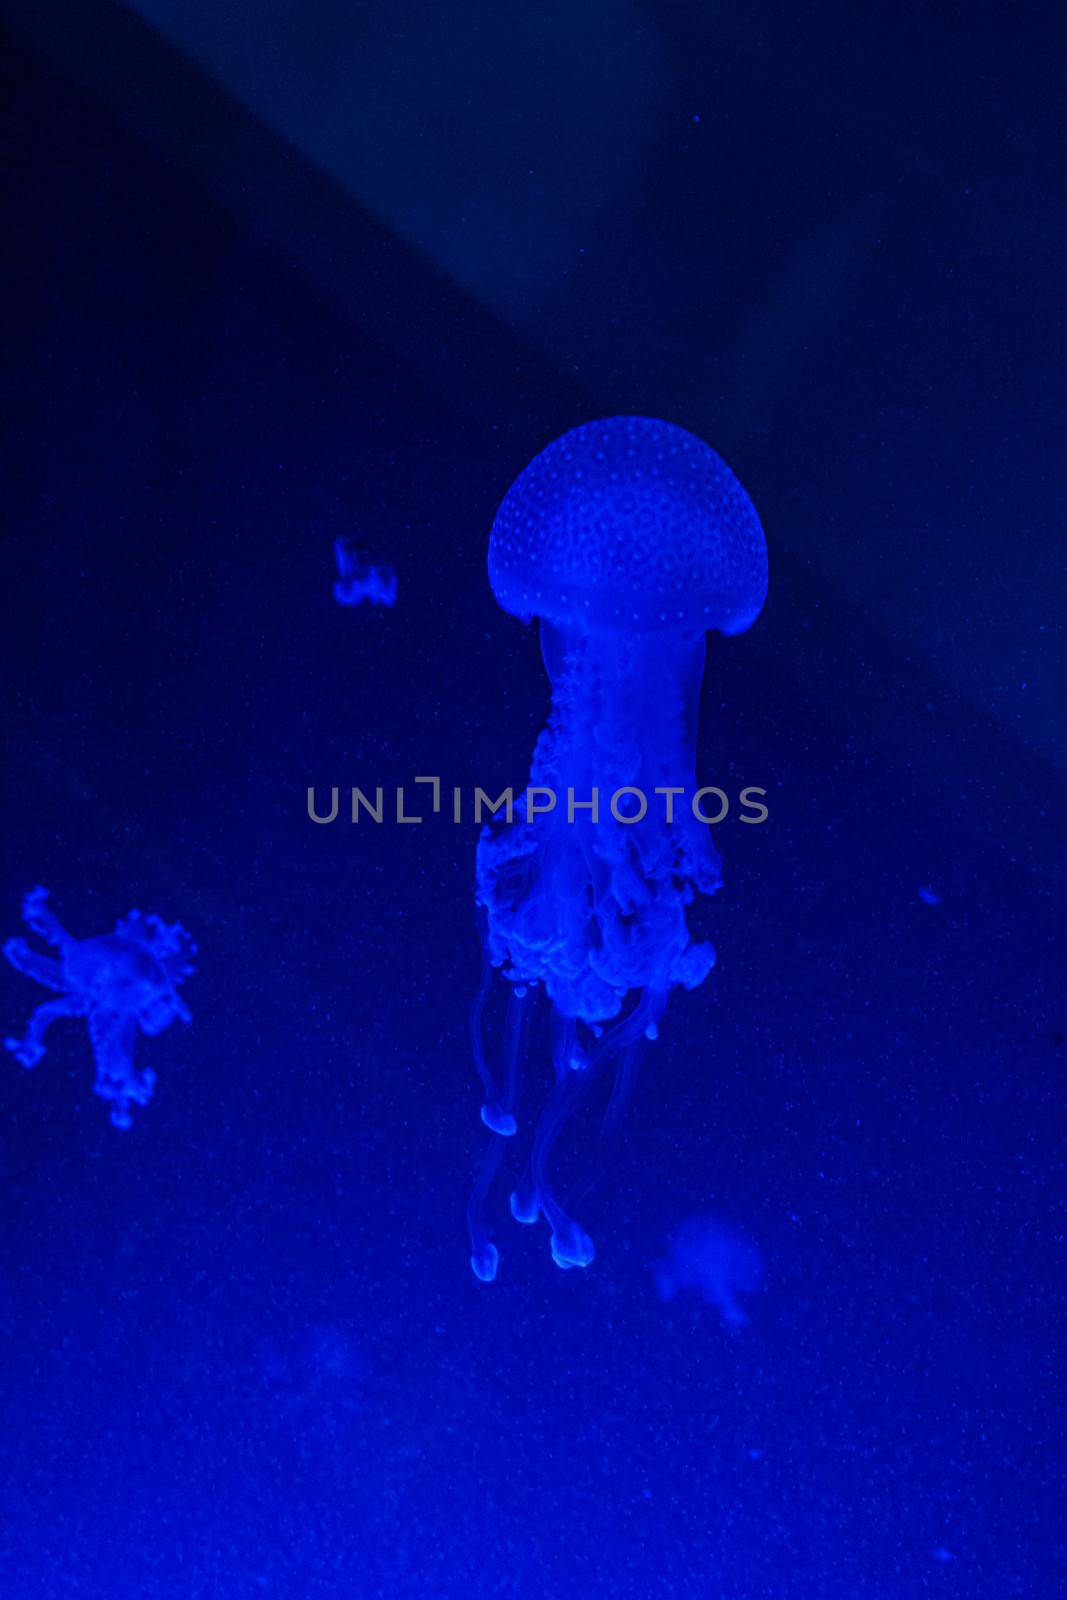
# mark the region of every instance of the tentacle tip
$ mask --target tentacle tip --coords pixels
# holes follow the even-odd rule
[[[586,1267],[595,1259],[595,1247],[590,1237],[575,1224],[571,1224],[568,1228],[552,1234],[551,1247],[552,1257],[557,1266],[564,1270],[574,1267]]]
[[[44,1047],[40,1047],[36,1049],[23,1041],[13,1038],[4,1038],[4,1047],[13,1054],[15,1058],[25,1070],[31,1070],[36,1066],[45,1053]]]
[[[481,1117],[484,1124],[494,1133],[507,1137],[513,1136],[517,1130],[517,1122],[515,1116],[503,1110],[498,1103],[482,1105],[481,1110]]]
[[[531,1225],[536,1223],[539,1217],[541,1208],[536,1194],[525,1196],[514,1190],[509,1197],[509,1203],[512,1216],[518,1222],[525,1225]]]
[[[497,1275],[499,1257],[499,1253],[496,1247],[487,1241],[484,1245],[476,1247],[471,1256],[471,1264],[474,1274],[479,1281],[486,1283],[494,1281]]]

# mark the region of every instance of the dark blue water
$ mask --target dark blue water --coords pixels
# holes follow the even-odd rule
[[[1062,464],[1038,454],[1043,341],[987,318],[982,360],[1034,408],[1033,428],[1008,405],[994,439],[959,328],[988,301],[974,244],[945,224],[966,267],[964,308],[954,305],[917,203],[901,233],[911,264],[868,269],[861,322],[876,372],[913,376],[926,442],[918,473],[913,414],[838,343],[795,387],[765,343],[751,347],[769,403],[757,419],[722,388],[695,418],[683,377],[617,350],[618,384],[552,362],[339,196],[368,272],[363,316],[318,287],[223,206],[186,167],[21,43],[5,68],[11,114],[7,323],[15,380],[1,633],[6,736],[0,934],[18,935],[21,897],[37,883],[76,938],[105,933],[134,906],[185,925],[200,951],[182,992],[193,1018],[136,1043],[156,1091],[121,1132],[95,1095],[85,1021],[57,1021],[35,1071],[0,1061],[0,1596],[100,1600],[709,1596],[726,1600],[1056,1599],[1064,1590],[1063,1458],[1055,1412],[1062,1306],[1063,857],[1062,700],[1030,723],[981,691],[984,639],[997,639],[1011,684],[1055,682],[1040,635],[1040,566],[1003,578],[995,553],[1014,539],[1005,474],[1024,460],[1025,540],[1040,544]],[[742,476],[768,531],[771,595],[751,633],[711,643],[696,762],[705,782],[767,787],[767,824],[716,828],[726,884],[693,918],[720,958],[702,987],[673,997],[609,1173],[583,1203],[598,1255],[586,1271],[557,1271],[540,1232],[498,1222],[507,1249],[494,1285],[472,1277],[463,1211],[484,1138],[466,1023],[479,975],[472,826],[309,823],[308,785],[523,784],[549,698],[535,633],[496,607],[485,575],[488,532],[499,497],[534,452],[568,426],[639,402],[644,373],[651,408],[708,434]],[[332,543],[343,536],[397,571],[396,605],[337,606]],[[4,966],[0,1025],[17,1034],[45,991]],[[976,599],[939,642],[936,597],[957,565]],[[526,1072],[541,1094],[550,1073],[546,1030],[532,1027]],[[982,250],[1016,249],[1016,213],[1002,212]],[[859,568],[887,573],[883,608],[864,604]],[[880,184],[889,184],[888,122],[867,148]],[[910,285],[909,353],[900,357],[900,273]],[[898,63],[928,132],[937,107]],[[1015,150],[1028,148],[1015,64]],[[862,187],[849,155],[834,182]],[[1022,186],[1021,217],[1047,227]],[[902,568],[893,522],[911,528]]]

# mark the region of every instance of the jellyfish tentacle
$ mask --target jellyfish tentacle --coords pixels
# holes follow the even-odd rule
[[[478,990],[471,1008],[470,1021],[470,1035],[475,1064],[486,1097],[480,1112],[482,1120],[493,1133],[509,1136],[516,1132],[515,1116],[508,1116],[501,1103],[499,1088],[486,1060],[483,1032],[484,1011],[492,981],[493,971],[487,941],[487,917],[484,907],[478,906],[478,918],[482,952],[482,966]]]
[[[12,938],[3,945],[3,953],[9,964],[18,971],[51,989],[61,993],[65,991],[67,986],[61,962],[51,957],[42,955],[32,949],[24,938]]]
[[[489,1238],[484,1219],[485,1202],[501,1162],[506,1134],[498,1130],[493,1132],[468,1203],[467,1219],[472,1245],[471,1261],[472,1269],[481,1282],[492,1282],[496,1276],[500,1253]],[[512,987],[509,993],[506,1025],[507,1053],[501,1112],[510,1120],[513,1131],[516,1124],[515,1113],[521,1090],[523,1043],[529,1006],[528,991]]]
[[[560,1079],[536,1129],[530,1169],[540,1208],[549,1223],[552,1232],[551,1249],[556,1264],[564,1268],[588,1265],[596,1255],[593,1242],[557,1198],[547,1171],[548,1160],[564,1125],[584,1098],[606,1063],[628,1038],[627,1025],[629,1018],[608,1028],[598,1039],[582,1064]]]
[[[577,1041],[577,1019],[562,1016],[554,1006],[550,1016],[551,1047],[555,1083],[557,1091],[568,1082],[572,1074],[584,1066],[584,1059]],[[534,1176],[531,1155],[521,1180],[509,1197],[509,1204],[512,1215],[516,1221],[528,1225],[536,1223],[541,1213],[541,1204],[536,1180]]]
[[[24,1067],[30,1068],[36,1065],[46,1052],[44,1035],[53,1022],[64,1017],[75,1017],[84,1015],[84,1008],[74,997],[66,996],[56,1000],[46,1002],[36,1008],[30,1017],[24,1038],[20,1040],[10,1037],[4,1039],[4,1045]]]
[[[482,1119],[491,1130],[503,1137],[512,1137],[517,1129],[516,1110],[521,1089],[522,1071],[522,1042],[525,1029],[526,1009],[524,1003],[528,992],[524,986],[514,986],[509,991],[505,1031],[506,1049],[504,1087],[500,1100],[491,1106],[482,1106]]]
[[[540,1211],[544,1214],[552,1231],[552,1254],[558,1265],[565,1267],[590,1264],[595,1254],[593,1243],[566,1212],[557,1199],[547,1172],[547,1162],[562,1129],[584,1097],[600,1065],[600,1047],[590,1055],[588,1063],[556,1086],[541,1116],[536,1131],[530,1161],[530,1177]]]
[[[499,1251],[489,1238],[484,1219],[485,1202],[500,1164],[503,1152],[503,1136],[493,1134],[490,1140],[471,1193],[467,1210],[467,1222],[471,1240],[471,1267],[476,1277],[483,1282],[492,1282],[497,1275]]]
[[[539,1219],[541,1208],[536,1186],[532,1173],[531,1165],[528,1161],[521,1180],[509,1196],[509,1207],[514,1220],[524,1225],[532,1225]]]
[[[568,1213],[578,1206],[599,1181],[610,1159],[618,1132],[631,1103],[641,1063],[658,1022],[666,1008],[668,995],[645,993],[628,1018],[616,1026],[620,1037],[616,1040],[620,1054],[610,1097],[602,1119],[595,1157],[586,1175],[568,1191],[564,1207]]]
[[[130,1104],[145,1106],[152,1097],[156,1074],[150,1069],[138,1069],[134,1063],[136,1027],[134,1018],[128,1014],[97,1009],[89,1015],[89,1029],[96,1067],[95,1093],[112,1104],[110,1120],[116,1128],[126,1129],[131,1126]]]
[[[513,1128],[516,1123],[515,1114],[521,1093],[523,1060],[523,1047],[529,1011],[529,991],[523,986],[514,986],[509,993],[505,1027],[506,1049],[505,1074],[503,1096],[503,1108]]]
[[[75,941],[48,906],[49,890],[38,886],[29,891],[25,897],[22,908],[23,919],[27,926],[45,940],[48,944],[64,953],[74,946]]]
[[[580,1098],[607,1064],[621,1053],[623,1059],[607,1115],[612,1117],[609,1132],[626,1107],[633,1084],[637,1048],[665,1002],[657,992],[642,991],[630,1013],[607,1028],[591,1053],[584,1069],[575,1075],[581,1087],[576,1098]],[[547,1158],[563,1124],[573,1107],[568,1097],[561,1100],[550,1124],[547,1110],[535,1142],[532,1166],[542,1208],[552,1227],[551,1251],[556,1264],[565,1268],[588,1265],[595,1256],[593,1242],[570,1214],[570,1198],[564,1206],[556,1198],[547,1174]],[[590,1182],[581,1186],[580,1195],[592,1186]]]
[[[655,1030],[667,1004],[667,994],[644,991],[631,1014],[616,1026],[617,1047],[622,1050],[622,1058],[617,1069],[611,1096],[602,1121],[600,1134],[601,1140],[611,1138],[617,1131],[628,1109],[636,1082],[637,1071],[647,1043],[655,1036]]]

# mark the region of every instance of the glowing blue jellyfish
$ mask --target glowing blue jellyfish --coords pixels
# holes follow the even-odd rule
[[[145,1105],[151,1098],[156,1074],[134,1066],[133,1055],[137,1027],[147,1035],[158,1035],[177,1017],[189,1022],[191,1016],[177,990],[191,971],[196,947],[179,924],[167,925],[157,917],[133,911],[118,923],[113,934],[78,940],[69,935],[47,905],[48,891],[38,886],[25,897],[22,914],[27,926],[58,952],[58,960],[33,951],[24,939],[12,938],[4,946],[4,955],[13,967],[58,993],[60,998],[41,1004],[32,1014],[24,1039],[6,1038],[4,1044],[26,1068],[34,1067],[45,1053],[44,1035],[52,1023],[62,1017],[86,1017],[96,1065],[95,1093],[112,1103],[110,1120],[117,1128],[129,1127],[131,1105]]]
[[[534,751],[530,781],[512,820],[498,815],[481,833],[475,886],[486,959],[471,1026],[474,1055],[486,1096],[481,1116],[494,1135],[468,1208],[473,1270],[485,1282],[495,1277],[499,1253],[485,1230],[484,1204],[507,1137],[514,1133],[529,990],[542,985],[548,997],[555,1085],[538,1124],[526,1173],[510,1200],[515,1219],[530,1224],[543,1214],[551,1230],[551,1252],[559,1267],[585,1266],[593,1259],[594,1245],[570,1211],[592,1184],[595,1170],[561,1204],[549,1177],[549,1158],[559,1133],[596,1077],[609,1065],[615,1073],[601,1135],[616,1131],[630,1097],[643,1042],[654,1037],[673,986],[699,986],[714,962],[712,946],[691,940],[685,913],[697,893],[710,894],[720,886],[720,862],[694,791],[698,706],[707,630],[738,634],[757,617],[768,587],[765,540],[754,508],[734,475],[709,447],[681,428],[646,418],[622,417],[580,426],[550,444],[518,477],[498,510],[490,539],[489,576],[498,603],[521,619],[540,618],[542,652],[552,687],[552,712]],[[498,1080],[484,1051],[482,1021],[495,966],[510,984],[503,1073]]]
[[[656,1266],[655,1279],[660,1298],[669,1302],[681,1291],[695,1291],[718,1312],[725,1326],[733,1331],[748,1325],[749,1319],[737,1296],[757,1292],[763,1281],[764,1265],[758,1248],[748,1236],[711,1217],[695,1216],[683,1223],[672,1239],[667,1259]]]
[[[333,586],[333,596],[341,605],[356,606],[367,600],[376,605],[393,606],[397,598],[398,584],[396,573],[389,565],[375,566],[367,562],[346,539],[340,538],[333,543],[338,577]]]

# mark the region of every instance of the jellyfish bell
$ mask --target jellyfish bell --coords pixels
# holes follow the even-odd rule
[[[733,635],[748,628],[760,612],[767,592],[767,555],[763,531],[751,500],[732,471],[708,445],[679,426],[644,417],[619,417],[581,425],[549,444],[517,477],[498,508],[490,536],[488,577],[501,608],[526,621],[536,616],[558,626],[646,633],[679,632],[695,637],[711,630]]]
[[[518,1221],[549,1221],[554,1259],[563,1267],[589,1264],[594,1247],[567,1209],[591,1185],[588,1179],[561,1206],[548,1175],[547,1159],[560,1131],[599,1072],[610,1064],[615,1076],[602,1130],[614,1132],[630,1097],[640,1051],[656,1030],[673,986],[697,987],[715,962],[712,946],[691,940],[685,913],[697,894],[713,894],[721,882],[719,859],[708,828],[692,812],[699,699],[707,631],[738,634],[756,619],[767,591],[767,550],[756,510],[733,473],[707,445],[681,428],[654,419],[622,417],[582,425],[553,442],[514,480],[497,513],[490,537],[489,579],[500,606],[524,621],[539,619],[542,652],[552,687],[552,712],[535,748],[529,783],[513,821],[488,824],[477,847],[476,887],[486,959],[472,1026],[475,1060],[488,1096],[481,1115],[495,1136],[469,1209],[475,1273],[493,1277],[497,1255],[485,1231],[482,1208],[502,1147],[515,1130],[526,993],[543,986],[551,1007],[555,1087],[539,1123],[527,1172],[510,1204]],[[512,984],[503,1079],[488,1067],[480,1030],[493,966]]]

